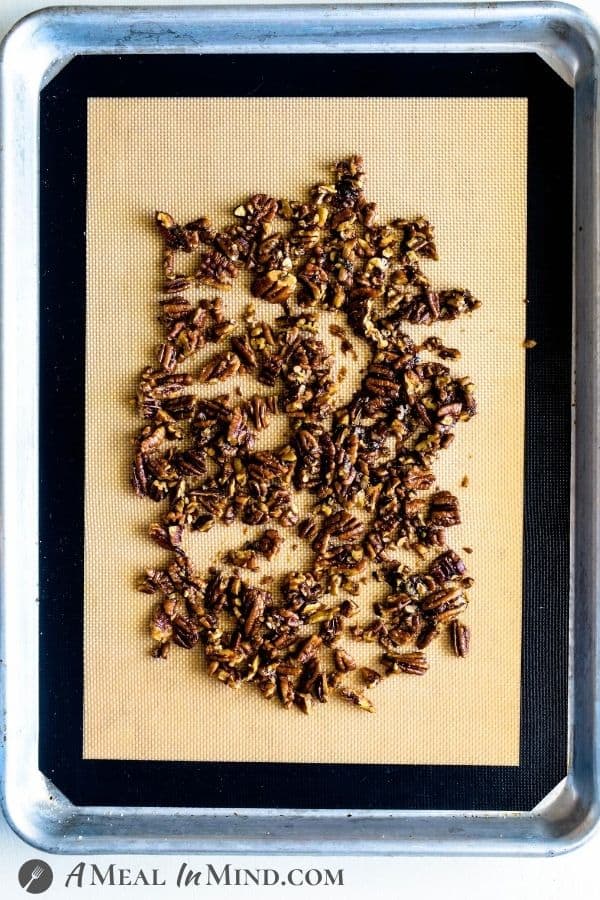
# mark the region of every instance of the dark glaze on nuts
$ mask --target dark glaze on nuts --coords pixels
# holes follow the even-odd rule
[[[433,466],[440,452],[450,447],[456,426],[476,414],[473,384],[449,369],[461,353],[431,334],[419,345],[404,331],[405,323],[429,325],[473,312],[480,304],[466,288],[434,289],[420,262],[438,260],[432,224],[424,217],[379,223],[376,203],[366,201],[364,160],[354,155],[336,164],[332,178],[311,188],[307,201],[278,200],[257,192],[234,209],[234,221],[219,231],[204,216],[182,226],[167,212],[156,212],[156,223],[163,240],[163,292],[157,317],[165,329],[154,366],[142,371],[136,399],[143,424],[135,443],[131,480],[137,494],[162,504],[148,535],[170,556],[164,568],[147,570],[141,589],[156,598],[150,626],[155,658],[165,660],[173,643],[185,649],[202,648],[208,674],[232,688],[252,682],[266,699],[278,697],[282,707],[308,713],[313,703],[338,698],[366,712],[375,708],[363,692],[391,673],[424,675],[430,665],[423,651],[447,628],[455,655],[466,656],[471,633],[461,619],[471,582],[462,559],[447,544],[446,530],[460,523],[459,498],[435,485]],[[256,537],[222,555],[223,568],[197,572],[185,550],[186,531],[203,532],[234,521],[262,527]],[[334,310],[339,319],[327,327],[343,352],[356,357],[350,335],[359,336],[370,349],[370,358],[355,392],[346,405],[338,405],[334,357],[318,334],[321,311]],[[228,290],[243,268],[250,273],[250,291],[257,303],[279,304],[281,313],[272,326],[215,298],[191,299],[199,285]],[[312,547],[311,570],[288,573],[280,582],[265,574],[258,588],[246,580],[280,552],[289,528]],[[230,392],[207,398],[195,386],[228,380],[240,373],[255,379],[257,389],[249,396]],[[287,440],[269,449],[257,450],[257,436],[281,413],[289,420]],[[371,576],[390,590],[373,605],[373,619],[359,619],[361,588]],[[350,640],[370,643],[384,670],[359,666],[344,644]],[[178,273],[179,253],[195,254],[194,276]],[[311,513],[300,521],[296,501],[299,491],[313,499]],[[194,361],[198,351],[210,343],[220,346],[201,368]],[[413,553],[422,562],[410,568],[397,560],[398,547]]]

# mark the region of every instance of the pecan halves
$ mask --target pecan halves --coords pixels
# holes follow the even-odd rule
[[[196,624],[190,618],[179,615],[174,618],[172,623],[173,631],[173,641],[185,649],[191,649],[199,642],[200,638],[199,630]]]
[[[375,710],[374,704],[366,697],[358,692],[348,688],[340,687],[338,691],[339,696],[346,701],[355,705],[360,709],[369,712],[374,712]]]
[[[264,531],[257,539],[248,545],[249,549],[253,550],[260,554],[270,561],[278,554],[284,541],[282,535],[276,529],[270,528]]]
[[[233,376],[239,371],[241,363],[239,358],[235,353],[229,352],[223,352],[215,355],[199,372],[198,379],[201,383],[208,383],[212,381],[223,381]]]
[[[382,221],[377,206],[365,195],[365,163],[359,154],[338,161],[328,175],[296,201],[254,192],[232,209],[233,217],[217,229],[203,216],[181,225],[169,212],[159,211],[154,218],[161,238],[161,290],[154,314],[161,328],[153,363],[141,373],[136,398],[141,425],[134,443],[130,477],[135,493],[158,504],[147,534],[170,558],[163,568],[148,569],[140,589],[153,597],[150,625],[154,657],[164,660],[174,644],[203,653],[208,675],[231,689],[253,685],[262,696],[303,714],[336,696],[363,711],[375,710],[365,693],[389,674],[425,675],[430,665],[423,651],[443,633],[458,658],[467,655],[471,633],[462,620],[472,581],[460,556],[447,545],[447,529],[461,523],[459,499],[436,482],[436,461],[478,409],[472,379],[453,372],[461,353],[431,333],[416,340],[408,331],[469,315],[480,303],[466,288],[439,289],[430,279],[430,263],[438,259],[433,226],[425,215]],[[244,531],[245,539],[218,551],[221,567],[196,572],[184,549],[188,530],[211,556],[221,527],[235,524]],[[232,287],[241,272],[238,287],[250,294],[245,308],[237,308],[233,293],[227,305],[213,294]],[[365,610],[362,594],[371,579],[378,583],[376,598]],[[275,305],[261,322],[256,313],[261,300]],[[209,343],[218,345],[210,359],[198,355]],[[300,570],[285,572],[297,550]],[[214,289],[198,300],[201,284]],[[182,272],[181,252],[191,256]],[[246,388],[252,380],[268,389]],[[350,360],[356,361],[353,385]]]
[[[199,243],[199,236],[197,231],[189,228],[180,226],[169,213],[157,211],[155,215],[155,221],[164,240],[165,246],[172,250],[182,250],[186,252],[190,252],[198,247]]]
[[[201,256],[198,268],[195,274],[195,279],[202,284],[225,289],[229,289],[233,283],[238,274],[238,270],[235,264],[224,254],[216,250],[209,250]]]
[[[162,607],[158,607],[153,614],[150,627],[150,632],[152,640],[161,644],[169,643],[173,636],[173,628],[171,620]]]
[[[258,276],[253,282],[251,288],[252,295],[256,297],[267,301],[271,303],[278,303],[283,304],[291,298],[295,290],[297,281],[296,276],[285,270],[270,270],[264,275]]]
[[[460,524],[461,520],[460,515],[458,498],[447,491],[440,491],[433,495],[430,502],[429,516],[429,520],[433,525],[443,527],[448,527]]]
[[[381,657],[385,665],[386,674],[391,674],[400,673],[416,675],[423,675],[428,671],[429,665],[426,656],[420,651],[400,654],[386,653]]]
[[[448,550],[438,556],[429,567],[429,573],[438,584],[444,583],[445,581],[465,574],[466,570],[466,565],[453,550]]]
[[[241,363],[247,371],[254,371],[257,367],[258,363],[256,354],[248,337],[245,336],[241,337],[231,337],[231,349],[238,357]]]
[[[453,650],[456,656],[463,658],[468,654],[470,643],[470,629],[463,623],[454,618],[449,627],[451,640]]]

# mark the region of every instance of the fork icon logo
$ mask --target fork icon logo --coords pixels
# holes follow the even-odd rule
[[[24,890],[31,894],[39,894],[44,892],[51,886],[53,879],[53,873],[51,867],[44,861],[37,859],[33,859],[25,862],[21,867],[18,874],[18,879],[19,883]]]

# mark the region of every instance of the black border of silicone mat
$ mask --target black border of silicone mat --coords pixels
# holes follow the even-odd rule
[[[567,774],[567,727],[571,388],[573,91],[534,54],[380,54],[101,56],[77,56],[41,93],[40,472],[40,769],[77,805],[152,805],[217,807],[530,810]],[[202,96],[440,96],[509,97],[528,97],[528,167],[527,336],[539,342],[526,361],[526,427],[523,642],[520,765],[516,767],[125,761],[83,759],[83,611],[86,115],[87,97],[140,96],[191,96],[195,86],[203,86]]]

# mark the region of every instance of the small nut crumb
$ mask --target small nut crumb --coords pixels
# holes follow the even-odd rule
[[[355,691],[348,688],[339,688],[338,691],[339,696],[363,710],[369,712],[374,712],[375,708],[372,702],[365,696]]]
[[[381,674],[377,671],[369,667],[360,667],[360,674],[363,681],[367,687],[371,687],[375,686],[381,682],[382,678]]]

